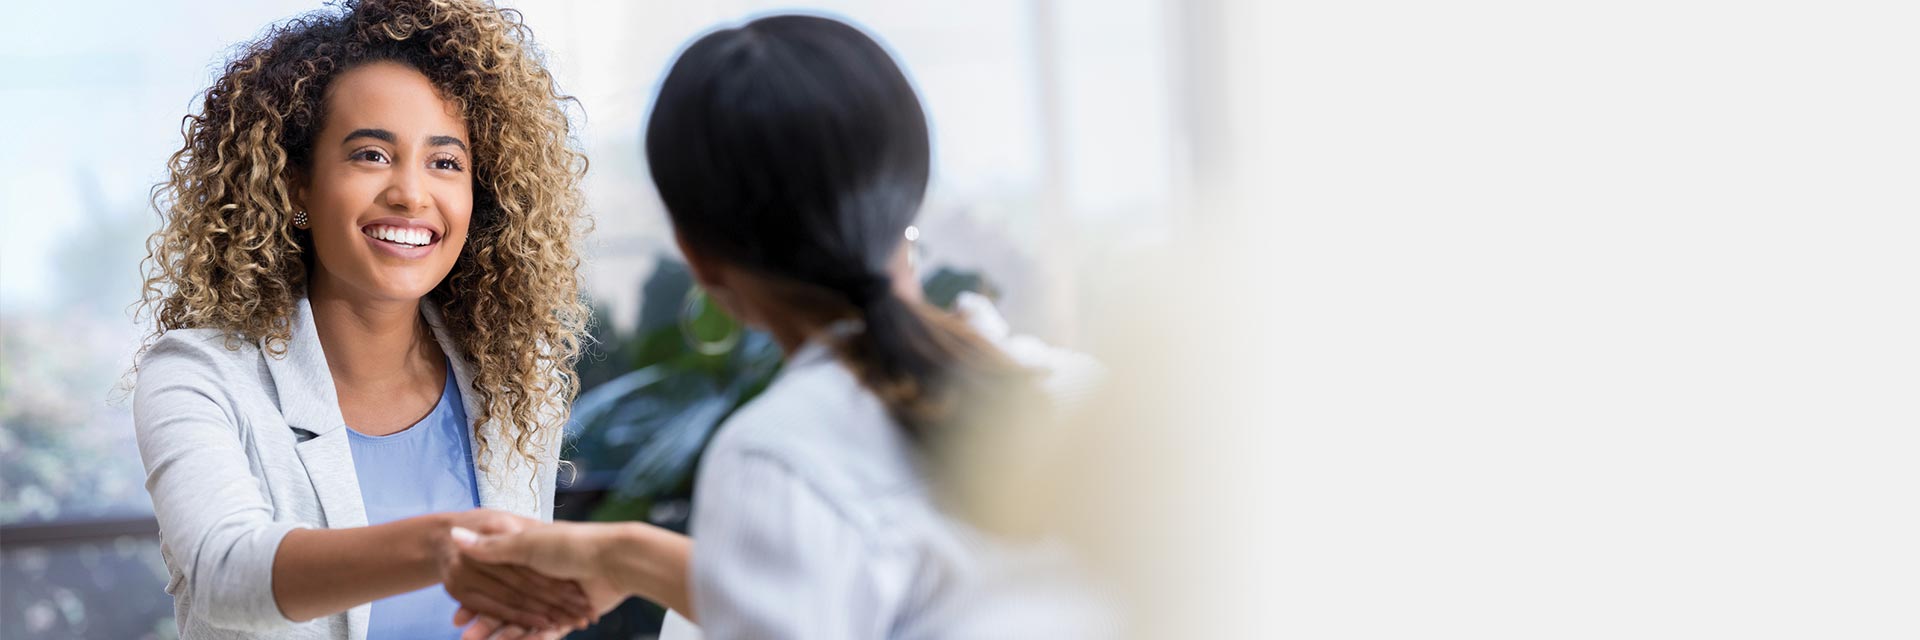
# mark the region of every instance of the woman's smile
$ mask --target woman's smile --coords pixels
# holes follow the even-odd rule
[[[431,254],[439,243],[442,233],[424,221],[393,217],[379,219],[361,227],[361,232],[367,241],[376,251],[400,258],[411,259],[421,258]]]
[[[301,196],[311,216],[312,246],[316,255],[311,280],[323,297],[339,290],[388,301],[416,301],[432,292],[457,266],[468,238],[475,196],[468,126],[430,80],[414,67],[380,60],[344,72],[327,87],[327,122],[317,135],[319,144]]]

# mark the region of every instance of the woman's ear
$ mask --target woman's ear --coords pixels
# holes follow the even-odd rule
[[[736,293],[734,286],[753,287],[756,281],[750,274],[741,273],[735,278],[736,272],[723,263],[693,248],[676,229],[674,236],[677,244],[697,285],[706,292],[710,299],[738,321],[749,326],[758,326],[758,312]]]
[[[677,245],[696,283],[707,290],[722,289],[726,286],[724,270],[707,256],[702,254],[687,242],[685,236],[676,229],[674,236]]]
[[[284,176],[288,189],[288,193],[292,204],[295,210],[305,210],[309,191],[306,178],[300,171],[290,169]]]
[[[908,302],[924,302],[924,290],[911,257],[912,241],[903,240],[888,261],[888,275],[895,295]]]

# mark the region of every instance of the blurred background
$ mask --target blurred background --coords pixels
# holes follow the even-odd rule
[[[1140,638],[1919,638],[1920,468],[1920,378],[1920,82],[1919,5],[1889,0],[1751,3],[1727,0],[1519,1],[1008,0],[765,4],[757,2],[519,2],[564,89],[581,99],[577,133],[591,160],[587,284],[602,320],[571,429],[580,474],[561,490],[560,516],[685,524],[688,472],[712,427],[776,371],[763,339],[748,335],[723,354],[690,352],[675,326],[686,284],[643,170],[637,136],[652,88],[676,48],[707,28],[781,7],[828,12],[865,25],[893,47],[924,95],[935,135],[935,180],[924,212],[925,284],[936,302],[973,289],[995,296],[1016,331],[1099,356],[1114,376],[1091,413],[1055,432],[1012,434],[970,462],[976,513],[995,529],[1052,532],[1087,554]],[[308,4],[153,2],[24,3],[0,19],[0,418],[0,638],[167,638],[174,631],[127,413],[110,395],[137,342],[129,317],[141,241],[158,223],[145,201],[189,109],[230,47]],[[632,602],[592,637],[645,637],[659,611]],[[726,319],[698,313],[692,332],[725,335]]]
[[[1192,102],[1196,52],[1218,37],[1211,4],[1155,0],[834,1],[795,5],[755,1],[541,0],[503,3],[522,11],[562,89],[579,99],[574,130],[592,164],[585,187],[596,226],[586,238],[585,281],[596,311],[598,344],[581,365],[584,384],[567,455],[582,471],[562,490],[561,518],[644,519],[683,528],[692,466],[713,426],[754,394],[777,369],[777,348],[753,334],[724,354],[688,350],[677,321],[689,285],[644,165],[640,135],[651,95],[677,49],[707,29],[778,9],[825,13],[863,25],[893,49],[924,97],[934,133],[935,173],[921,222],[922,270],[934,300],[947,304],[964,289],[991,294],[1016,331],[1086,349],[1089,300],[1126,293],[1124,283],[1102,289],[1085,276],[1160,248],[1184,224],[1174,205],[1192,189],[1193,149],[1210,125]],[[148,200],[168,155],[181,144],[180,125],[227,56],[269,24],[320,6],[310,1],[187,2],[143,1],[19,4],[0,23],[0,116],[9,153],[0,156],[0,491],[0,637],[166,638],[175,630],[127,405],[115,394],[145,328],[130,319],[145,237],[159,226]],[[636,602],[605,626],[605,638],[647,632],[658,612]],[[701,313],[696,330],[728,333],[726,318]]]

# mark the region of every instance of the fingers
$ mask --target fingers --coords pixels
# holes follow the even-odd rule
[[[474,593],[456,598],[479,611],[493,613],[478,613],[475,620],[482,621],[491,620],[501,624],[511,621],[523,621],[529,625],[544,626],[546,618],[542,615],[518,610],[507,606],[490,596]],[[487,634],[480,634],[478,638],[488,638],[491,632],[491,628]],[[481,622],[476,622],[474,626],[480,626]]]
[[[510,583],[517,581],[519,585],[518,590],[570,618],[569,624],[583,626],[595,612],[592,604],[578,584],[572,581],[548,577],[526,567],[507,565],[485,567],[488,571]]]
[[[530,564],[531,549],[522,536],[512,535],[495,535],[478,537],[463,542],[456,533],[456,542],[463,553],[472,558],[484,562],[498,564],[514,564],[525,565]]]
[[[496,631],[491,640],[555,640],[563,637],[572,630],[566,628],[535,630],[526,629],[512,625],[507,625]]]
[[[572,632],[573,628],[550,628],[542,630],[531,630],[515,625],[508,624],[496,618],[469,613],[475,624],[463,632],[460,640],[559,640]]]
[[[459,640],[487,640],[493,636],[496,630],[504,626],[504,622],[490,616],[480,615],[475,620],[473,624],[462,633]]]
[[[529,600],[480,564],[462,563],[446,583],[447,592],[457,601],[481,614],[498,618],[509,623],[541,628],[558,625],[572,618],[536,600]]]
[[[512,534],[531,525],[538,525],[539,521],[504,511],[493,511],[493,509],[474,509],[478,518],[472,529],[489,536],[503,536],[503,534]]]
[[[470,529],[459,526],[453,526],[450,530],[450,537],[454,542],[456,547],[463,550],[468,549],[474,546],[479,542],[480,538],[479,534]]]
[[[489,509],[481,508],[465,512],[458,522],[465,527],[483,535],[498,535],[514,533],[537,521],[510,513]]]
[[[453,619],[453,625],[457,627],[463,627],[476,618],[478,614],[465,607],[462,607],[457,610]]]
[[[473,570],[491,579],[511,593],[495,597],[504,602],[517,602],[523,606],[536,605],[546,615],[554,619],[556,624],[571,624],[592,614],[592,605],[574,582],[547,577],[525,567],[469,563]]]
[[[485,573],[554,610],[568,614],[583,625],[594,613],[592,604],[577,584],[571,581],[547,576],[524,566],[527,547],[519,543],[523,535],[479,537],[464,529],[455,526],[453,536],[470,562],[466,563]]]

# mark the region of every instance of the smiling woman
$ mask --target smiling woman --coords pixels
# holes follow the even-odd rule
[[[318,133],[306,179],[294,189],[295,210],[309,213],[305,223],[294,225],[311,233],[318,258],[310,272],[311,297],[329,299],[349,295],[414,304],[447,276],[465,244],[474,203],[466,123],[423,74],[401,63],[381,61],[354,68],[335,79],[324,98],[329,110],[328,124]]]
[[[510,567],[461,561],[449,536],[453,527],[504,533],[551,517],[558,448],[586,311],[580,301],[574,240],[584,220],[578,186],[586,162],[570,145],[563,102],[517,14],[474,0],[366,0],[278,24],[230,63],[185,124],[185,146],[175,153],[154,201],[166,223],[150,240],[143,303],[155,329],[137,361],[134,421],[183,638],[415,638],[455,636],[453,595],[527,625],[583,625],[591,611],[579,586]]]

